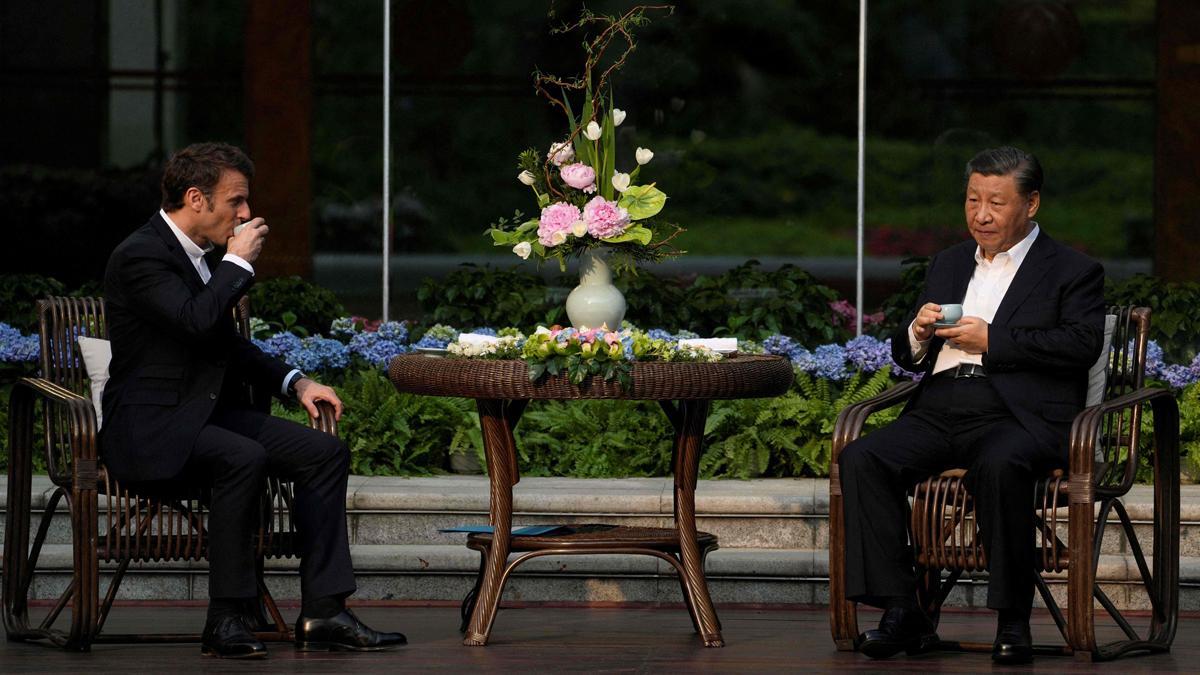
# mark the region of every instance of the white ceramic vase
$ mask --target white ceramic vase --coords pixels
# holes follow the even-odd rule
[[[619,330],[626,310],[626,304],[623,294],[612,284],[612,274],[607,262],[607,250],[592,248],[582,255],[580,261],[580,283],[569,295],[566,302],[566,311],[573,327],[580,330],[606,326],[610,330]]]

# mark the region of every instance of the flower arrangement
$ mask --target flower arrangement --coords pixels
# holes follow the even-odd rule
[[[512,219],[502,218],[487,231],[495,245],[508,247],[523,260],[535,254],[539,260],[555,257],[564,271],[567,258],[601,246],[609,249],[614,270],[631,269],[637,261],[653,262],[682,253],[667,243],[683,230],[658,219],[668,196],[653,183],[644,183],[640,172],[655,156],[649,148],[638,147],[634,154],[635,165],[625,173],[617,163],[617,129],[627,117],[627,112],[614,106],[609,77],[620,68],[634,48],[632,29],[648,22],[647,11],[670,8],[639,6],[619,17],[594,15],[586,10],[578,22],[555,31],[564,32],[598,23],[603,30],[585,46],[588,55],[582,77],[566,79],[537,72],[534,79],[538,92],[563,111],[568,121],[568,137],[550,144],[544,158],[534,147],[519,154],[517,180],[532,189],[540,215],[525,220],[519,212]],[[615,40],[624,41],[624,51],[609,63],[603,56]],[[583,96],[578,116],[570,103],[571,94]]]

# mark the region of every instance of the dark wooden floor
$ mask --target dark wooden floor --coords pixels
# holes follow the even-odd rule
[[[201,657],[197,645],[97,645],[90,654],[68,653],[35,645],[0,642],[0,673],[50,672],[341,672],[608,672],[637,673],[690,671],[744,673],[880,670],[963,672],[995,670],[986,654],[939,653],[917,657],[898,657],[884,663],[833,649],[824,608],[801,610],[724,609],[721,613],[727,648],[706,650],[692,632],[690,623],[681,609],[609,608],[544,608],[505,609],[499,614],[489,647],[470,648],[460,645],[457,608],[444,607],[368,606],[355,609],[361,618],[378,628],[405,631],[411,644],[395,652],[371,654],[296,653],[286,644],[270,644],[271,658],[260,662],[223,661]],[[1060,657],[1040,657],[1031,670],[1043,672],[1195,672],[1200,669],[1200,618],[1183,619],[1172,654],[1127,658],[1115,663],[1094,665]],[[118,631],[199,631],[205,614],[202,607],[116,607],[109,626]],[[986,612],[945,614],[940,632],[943,639],[991,640],[994,616]],[[1053,642],[1057,633],[1046,615],[1035,616],[1035,640]],[[864,614],[864,626],[877,620]]]

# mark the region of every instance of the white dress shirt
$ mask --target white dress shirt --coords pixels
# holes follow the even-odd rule
[[[203,258],[205,254],[212,250],[211,243],[207,249],[203,249],[193,241],[178,227],[164,210],[160,209],[160,214],[179,241],[203,282],[207,284],[211,278],[211,272]],[[226,253],[221,260],[235,263],[253,275],[254,270],[250,263],[239,256],[231,253]]]
[[[203,283],[207,284],[211,278],[211,273],[204,259],[204,255],[213,249],[211,243],[208,249],[203,249],[188,237],[173,221],[165,211],[160,209],[160,214],[178,240]],[[226,252],[221,261],[230,261],[245,269],[253,275],[254,271],[250,263],[239,256]],[[303,372],[298,369],[292,369],[283,379],[281,390],[284,397],[288,397],[288,388],[295,376],[303,376]]]
[[[1030,233],[1007,251],[997,253],[990,262],[978,246],[975,253],[976,266],[963,300],[963,316],[979,317],[991,325],[998,308],[1019,268],[1040,231],[1038,224],[1034,222]],[[932,375],[954,368],[963,363],[982,365],[982,355],[968,353],[953,346],[948,340],[940,351],[933,369]],[[928,349],[930,340],[918,341],[914,332],[915,318],[909,329],[910,345],[915,363],[922,361]]]

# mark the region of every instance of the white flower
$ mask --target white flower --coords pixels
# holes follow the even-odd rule
[[[534,335],[547,335],[551,334],[551,330],[544,326],[539,325],[535,330]]]
[[[515,245],[512,249],[513,253],[524,259],[528,259],[531,253],[532,249],[530,242],[522,241]]]
[[[588,123],[585,129],[584,134],[587,139],[594,141],[598,140],[602,134],[601,126],[594,120]]]
[[[572,234],[577,237],[581,237],[587,234],[587,224],[582,220],[578,220],[571,224],[571,228]]]
[[[619,125],[623,122],[626,117],[626,113],[622,110],[614,108],[612,112],[613,120],[614,127]]]
[[[550,147],[549,154],[550,161],[557,166],[570,163],[575,157],[573,146],[570,142],[565,141],[557,143],[553,143]]]
[[[630,174],[617,172],[612,177],[611,181],[614,188],[619,192],[623,192],[629,188],[631,180]]]
[[[521,183],[525,185],[530,186],[534,185],[536,179],[534,175],[529,170],[524,170],[518,175],[518,179]]]
[[[655,154],[652,151],[646,148],[638,147],[635,153],[636,160],[639,165],[644,165],[650,162]]]
[[[551,242],[551,246],[556,246],[561,244],[565,242],[567,238],[567,232],[560,230],[552,233],[550,240]]]

